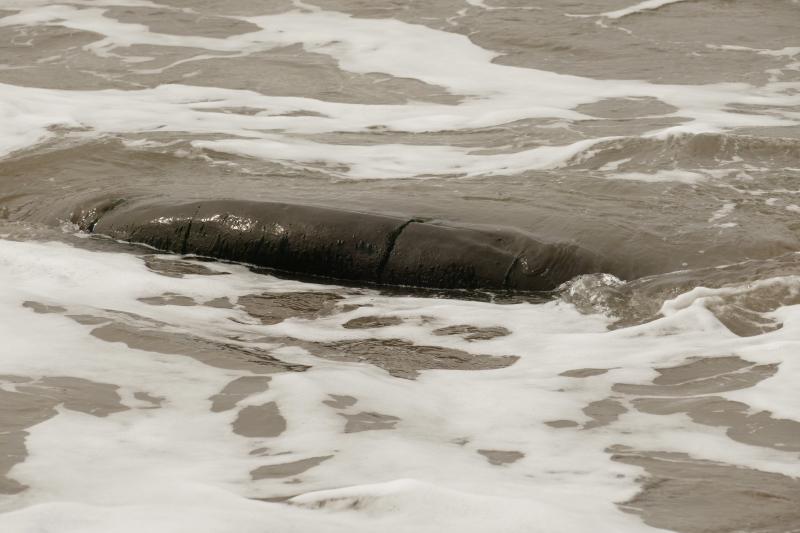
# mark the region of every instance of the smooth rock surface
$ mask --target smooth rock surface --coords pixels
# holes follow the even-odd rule
[[[192,254],[242,262],[293,273],[379,284],[447,289],[548,291],[579,274],[609,271],[612,265],[601,257],[569,244],[540,242],[523,234],[509,231],[476,229],[427,223],[423,221],[318,207],[278,203],[218,200],[181,205],[134,208],[119,207],[101,211],[98,218],[82,222],[86,229],[126,241],[146,244],[158,249],[183,254]]]

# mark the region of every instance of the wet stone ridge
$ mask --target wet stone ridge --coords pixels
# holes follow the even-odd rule
[[[547,291],[580,274],[612,271],[609,261],[571,244],[543,243],[521,234],[508,231],[474,229],[433,224],[417,220],[317,207],[277,203],[217,200],[176,206],[122,207],[94,211],[94,219],[81,221],[84,229],[125,241],[146,244],[158,249],[183,254],[192,254],[246,263],[287,272],[377,284],[452,289]]]

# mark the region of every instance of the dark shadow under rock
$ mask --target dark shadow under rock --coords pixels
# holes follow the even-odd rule
[[[635,452],[622,447],[613,447],[607,451],[614,453],[611,460],[642,467],[649,475],[640,492],[632,499],[619,505],[622,510],[638,515],[649,526],[683,533],[790,533],[800,531],[800,481],[782,474],[766,472],[739,466],[694,459],[683,453],[651,452]]]
[[[394,429],[397,422],[402,419],[394,416],[375,413],[360,412],[362,413],[351,415],[341,413],[337,413],[347,420],[344,433],[353,433],[373,430]]]
[[[511,332],[503,327],[488,327],[482,328],[469,325],[456,325],[434,330],[433,334],[441,336],[446,335],[463,335],[465,339],[469,341],[478,340],[489,340],[496,337],[508,336]]]
[[[265,325],[277,324],[288,318],[298,318],[311,319],[329,315],[335,312],[335,302],[342,299],[340,295],[329,293],[305,292],[294,292],[296,293],[249,295],[239,297],[238,304],[251,316],[258,319]]]
[[[329,456],[315,457],[293,462],[275,465],[268,465],[259,467],[251,472],[252,479],[257,480],[271,478],[284,478],[299,475],[329,459],[334,456],[330,455]]]
[[[366,339],[364,340],[351,340],[326,343],[306,343],[302,346],[318,357],[336,361],[369,363],[388,371],[392,376],[408,379],[415,379],[419,374],[418,370],[442,369],[447,370],[488,370],[508,367],[518,360],[518,356],[505,356],[475,355],[459,350],[433,346],[419,346],[407,341],[396,339]]]
[[[397,317],[367,316],[353,319],[343,324],[343,327],[347,329],[366,329],[386,327],[402,324],[403,320]]]

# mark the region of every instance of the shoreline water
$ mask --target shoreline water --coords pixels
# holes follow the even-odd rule
[[[533,0],[436,0],[431,2],[334,0],[0,0],[0,531],[12,533],[213,533],[370,532],[649,533],[786,533],[800,528],[800,413],[797,400],[800,341],[800,57],[798,0],[739,1]]]

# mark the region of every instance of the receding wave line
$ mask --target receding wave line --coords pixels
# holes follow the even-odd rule
[[[645,11],[654,10],[666,5],[685,1],[687,0],[648,0],[633,6],[616,11],[600,14],[608,18],[617,19],[633,14]]]
[[[747,165],[756,167],[765,166],[772,168],[796,168],[800,162],[800,140],[789,138],[772,138],[724,133],[676,134],[667,138],[647,137],[628,137],[607,141],[602,141],[572,159],[568,165],[600,170],[621,170],[671,169],[678,168],[688,169],[701,168],[718,169],[733,165],[740,167]]]

